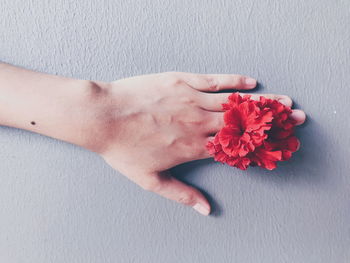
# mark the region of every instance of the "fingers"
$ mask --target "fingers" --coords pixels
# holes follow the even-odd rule
[[[201,107],[206,110],[211,111],[223,111],[222,106],[222,104],[227,102],[228,100],[228,96],[231,94],[225,93],[220,93],[214,94],[202,93],[204,94],[200,94],[200,98],[199,102]],[[252,100],[259,100],[261,95],[267,98],[277,100],[283,104],[290,107],[292,106],[292,101],[290,97],[284,95],[268,94],[241,94],[242,96],[245,95],[251,95]]]
[[[229,94],[224,93],[212,94],[206,94],[202,93],[199,102],[201,107],[205,110],[209,111],[218,112],[223,111],[222,104],[227,102]],[[281,103],[289,107],[291,107],[293,103],[290,97],[285,95],[267,94],[250,94],[252,99],[256,100],[260,99],[260,96],[263,96],[267,98],[277,100]],[[301,110],[293,110],[291,116],[291,117],[297,121],[296,125],[300,125],[305,122],[306,118],[305,112]],[[211,129],[213,130],[211,122],[215,124],[215,121],[211,121],[209,124]],[[219,118],[222,118],[222,115],[215,115]]]
[[[206,135],[212,135],[217,133],[224,125],[224,116],[223,118],[224,113],[222,112],[210,112],[208,115],[208,120],[206,123],[205,131]],[[306,117],[305,113],[301,110],[292,110],[290,117],[296,121],[296,125],[300,125],[304,123],[306,118]]]
[[[201,214],[206,216],[210,214],[210,204],[200,191],[182,182],[171,176],[169,172],[167,172],[153,174],[148,177],[149,181],[144,184],[139,184],[145,189],[151,191],[160,195],[166,198],[191,207]]]
[[[207,119],[205,131],[206,135],[213,135],[217,133],[224,125],[224,116],[223,118],[224,113],[222,112],[216,111],[218,112],[208,112],[208,119]],[[300,125],[304,123],[306,119],[306,115],[304,111],[296,109],[297,110],[292,110],[290,117],[296,121],[296,125]],[[282,95],[275,95],[267,94],[263,96],[281,100],[286,100],[283,102],[289,105],[292,103],[290,98],[286,96]],[[204,153],[201,157],[202,158],[208,158]],[[210,108],[210,110],[215,110],[214,108]],[[214,96],[214,94],[213,93],[210,97]],[[218,95],[220,94],[215,94]],[[220,109],[215,109],[218,110]]]
[[[247,90],[255,88],[257,84],[256,80],[250,77],[241,75],[231,74],[197,74],[181,72],[173,73],[177,75],[193,88],[200,91],[209,92],[214,92],[222,90],[232,89],[243,90]]]
[[[292,107],[293,103],[292,99],[288,96],[284,95],[272,94],[240,94],[243,95],[251,95],[251,99],[255,100],[259,100],[261,96],[265,97],[269,99],[277,100],[281,103],[285,105],[285,106]]]
[[[206,140],[209,141],[213,141],[215,137],[216,136],[208,136]],[[297,138],[298,144],[296,151],[298,151],[300,149],[300,145],[301,145],[299,138],[298,140]],[[212,158],[212,157],[208,152],[208,157],[205,158]]]

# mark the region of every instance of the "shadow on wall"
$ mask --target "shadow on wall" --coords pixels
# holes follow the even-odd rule
[[[256,167],[250,167],[246,172],[249,177],[264,183],[297,185],[297,187],[305,188],[316,187],[330,187],[327,176],[330,172],[330,168],[329,159],[325,150],[330,148],[330,141],[327,137],[323,126],[311,117],[307,116],[307,121],[296,129],[296,134],[301,142],[301,147],[288,162],[279,162],[277,169],[270,171]],[[173,169],[173,173],[177,178],[186,182],[191,182],[193,174],[190,172],[199,165],[204,165],[208,167],[215,164],[211,158],[206,160],[197,161],[181,165]],[[222,209],[218,203],[220,200],[215,201],[215,197],[210,195],[201,189],[211,203],[214,217],[222,215]],[[215,177],[215,174],[210,175]]]
[[[326,183],[327,179],[326,177],[329,171],[328,159],[324,149],[327,149],[329,143],[322,126],[309,116],[308,115],[306,123],[296,129],[296,136],[301,140],[301,146],[298,152],[294,153],[292,158],[288,161],[279,163],[277,169],[270,171],[254,167],[248,175],[256,178],[274,182],[275,183],[288,183],[304,185],[308,185],[309,183],[316,186],[319,185],[320,187]]]

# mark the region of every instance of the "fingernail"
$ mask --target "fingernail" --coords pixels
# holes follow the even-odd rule
[[[306,116],[304,112],[300,110],[293,110],[290,116],[292,116],[290,117],[297,121],[297,124],[301,124],[304,123]]]
[[[198,203],[197,204],[193,206],[193,209],[200,213],[201,214],[206,216],[209,215],[209,211],[210,213],[209,209],[208,209],[202,205]]]
[[[245,78],[245,84],[249,86],[255,86],[257,82],[255,79],[251,78]]]

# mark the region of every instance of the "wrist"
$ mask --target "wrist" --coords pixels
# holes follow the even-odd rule
[[[69,132],[73,132],[74,134],[70,142],[95,152],[102,153],[107,146],[113,131],[113,123],[112,119],[114,114],[111,87],[110,83],[90,81],[83,81],[79,84],[80,86],[81,92],[74,103],[75,105],[73,115],[70,111],[66,111],[70,118],[73,117],[76,121],[72,120],[74,126],[69,129]]]

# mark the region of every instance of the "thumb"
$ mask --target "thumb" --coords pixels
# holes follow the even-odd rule
[[[210,204],[201,192],[195,188],[185,184],[182,182],[171,176],[169,171],[158,173],[152,175],[152,181],[151,188],[147,189],[160,195],[171,200],[178,202],[191,207],[203,215],[210,215]]]

